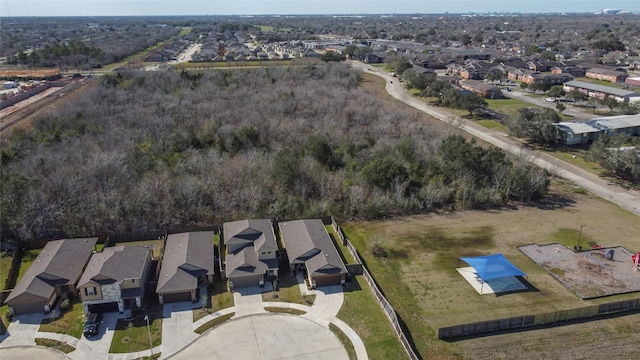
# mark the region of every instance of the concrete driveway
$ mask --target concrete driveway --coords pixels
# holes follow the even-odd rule
[[[76,350],[68,354],[70,358],[79,360],[104,358],[109,352],[115,329],[119,315],[117,312],[111,312],[107,313],[103,313],[101,322],[98,328],[98,333],[89,338],[87,338],[83,335],[79,341]]]
[[[318,360],[345,360],[349,359],[346,351],[336,336],[328,329],[308,319],[299,316],[273,313],[266,313],[247,316],[232,320],[205,333],[186,349],[171,357],[172,360],[189,360],[202,358],[205,353],[207,358],[216,359],[241,359],[246,360],[257,359],[264,360],[287,359]]]
[[[199,305],[191,302],[178,302],[163,305],[162,340],[162,358],[165,358],[179,351],[186,346],[194,341],[199,336],[193,330],[193,311],[194,305]]]
[[[15,346],[30,345],[35,346],[36,333],[37,334],[44,315],[43,313],[36,313],[34,314],[27,314],[15,316],[14,320],[8,325],[7,333],[2,337],[4,338],[0,344],[0,348]]]

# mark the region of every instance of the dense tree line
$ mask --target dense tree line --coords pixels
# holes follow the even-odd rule
[[[478,110],[487,106],[485,99],[479,95],[452,85],[449,83],[438,79],[436,75],[432,73],[427,74],[421,73],[413,69],[405,69],[403,76],[406,80],[406,87],[409,89],[416,89],[420,91],[420,96],[433,98],[432,104],[456,109],[460,109],[468,111],[471,116]]]
[[[374,217],[391,213],[414,213],[446,208],[484,208],[503,205],[510,199],[529,201],[544,194],[549,180],[545,172],[520,161],[511,161],[502,150],[480,146],[442,128],[443,124],[425,122],[422,114],[395,103],[383,102],[360,85],[360,75],[341,63],[298,67],[200,72],[124,72],[100,78],[98,84],[73,103],[36,118],[31,129],[17,131],[2,148],[1,200],[2,226],[19,238],[84,235],[105,232],[139,231],[181,225],[218,223],[233,219],[253,217],[292,218],[332,214],[339,217]]]
[[[607,172],[622,179],[636,183],[640,183],[640,154],[639,150],[640,142],[638,138],[627,134],[619,134],[611,136],[605,135],[596,140],[591,146],[587,154],[587,159],[599,163]]]
[[[555,145],[562,141],[555,125],[560,122],[561,118],[557,112],[549,108],[520,108],[517,114],[508,118],[505,123],[509,133],[517,137],[526,138],[536,143],[544,145]]]

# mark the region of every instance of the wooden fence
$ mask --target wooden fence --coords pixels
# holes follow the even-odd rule
[[[350,242],[342,230],[335,221],[335,219],[331,218],[331,223],[335,231],[338,235],[343,244],[347,247],[357,263],[363,264],[362,266],[363,276],[391,324],[396,335],[399,339],[410,360],[416,360],[421,359],[417,353],[413,348],[412,344],[408,337],[404,332],[396,312],[384,295],[367,269],[354,246]]]
[[[534,315],[529,315],[464,324],[440,328],[438,334],[438,339],[453,339],[461,337],[471,337],[485,335],[492,332],[515,330],[522,330],[523,328],[534,327],[556,326],[573,321],[593,318],[598,317],[616,315],[626,312],[640,309],[640,298],[597,305],[593,305],[579,308],[558,311]]]

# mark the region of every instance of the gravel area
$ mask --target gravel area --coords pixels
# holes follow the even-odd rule
[[[640,291],[640,271],[634,270],[634,265],[631,258],[632,253],[623,247],[610,247],[586,250],[576,252],[559,244],[550,244],[541,246],[534,244],[518,247],[522,252],[543,268],[566,287],[582,299],[586,299],[619,294]],[[607,254],[613,249],[613,255],[612,259],[607,259]]]

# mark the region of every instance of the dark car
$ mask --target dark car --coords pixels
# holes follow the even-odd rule
[[[99,315],[96,313],[90,313],[87,317],[87,319],[85,323],[83,333],[86,337],[90,337],[98,333]]]

